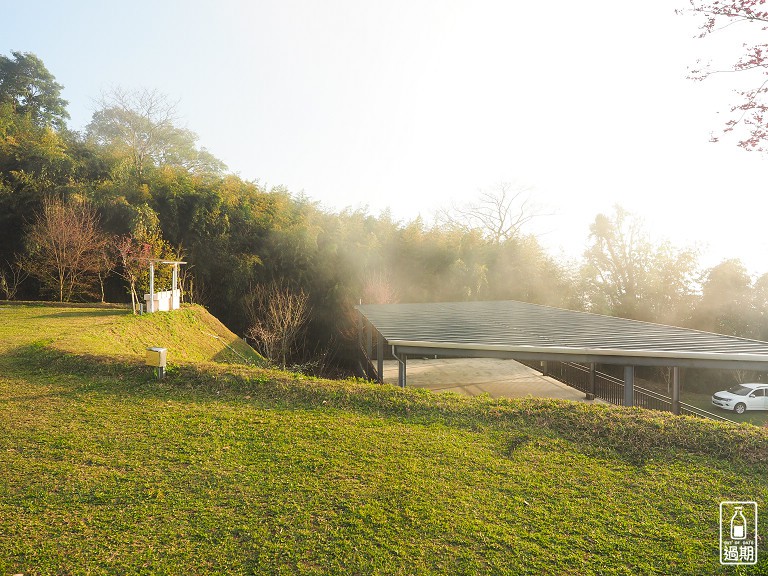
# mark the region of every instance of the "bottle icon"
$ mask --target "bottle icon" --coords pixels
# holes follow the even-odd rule
[[[742,510],[743,506],[736,506],[735,511],[730,522],[730,534],[732,540],[742,540],[746,539],[747,533],[747,522]]]

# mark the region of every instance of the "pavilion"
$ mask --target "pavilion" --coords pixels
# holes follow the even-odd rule
[[[488,302],[466,302],[364,305],[356,306],[359,313],[360,344],[372,368],[374,334],[376,342],[376,378],[381,381],[386,346],[399,363],[398,384],[404,388],[407,382],[407,361],[409,357],[484,357],[546,362],[553,361],[586,363],[591,365],[594,379],[594,364],[611,364],[624,366],[624,406],[633,406],[635,366],[672,367],[672,405],[679,407],[679,368],[684,367],[768,371],[768,343],[744,338],[514,301]]]

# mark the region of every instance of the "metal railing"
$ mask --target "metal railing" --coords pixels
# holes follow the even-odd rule
[[[587,394],[592,393],[597,397],[616,405],[624,405],[624,381],[618,378],[598,371],[595,374],[594,391],[590,391],[590,367],[570,362],[548,361],[546,365],[546,376],[551,377]],[[639,407],[672,412],[672,399],[668,396],[640,386],[634,385],[633,405]],[[733,422],[729,419],[688,404],[680,402],[680,413],[684,415],[690,415],[722,421]],[[542,371],[542,363],[537,361],[522,361],[522,363],[538,371]]]
[[[681,415],[697,416],[726,422],[735,422],[735,421],[692,405],[682,402],[680,403],[681,409]]]

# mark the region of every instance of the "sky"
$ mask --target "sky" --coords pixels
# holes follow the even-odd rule
[[[712,266],[727,258],[741,258],[752,274],[768,273],[765,178],[766,157],[739,149],[732,137],[711,144],[711,134],[719,135],[735,98],[733,74],[695,83],[685,77],[698,58],[724,58],[742,43],[737,30],[714,40],[697,40],[697,19],[674,12],[687,6],[685,0],[650,0],[630,3],[605,0],[529,2],[477,0],[214,0],[136,0],[126,3],[80,0],[1,0],[0,53],[34,52],[63,86],[73,129],[85,128],[101,94],[113,88],[156,89],[176,101],[183,125],[200,135],[198,142],[243,178],[301,193],[330,210],[367,208],[374,215],[388,208],[396,219],[432,221],[437,210],[467,203],[503,184],[529,189],[530,202],[547,215],[533,219],[528,228],[555,257],[578,259],[587,245],[590,222],[619,204],[642,219],[653,243],[668,240],[680,248],[697,247],[702,266]]]

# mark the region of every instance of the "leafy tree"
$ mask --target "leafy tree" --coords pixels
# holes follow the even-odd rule
[[[704,80],[713,75],[724,73],[735,73],[744,80],[747,87],[736,89],[741,101],[731,107],[731,118],[726,122],[725,133],[739,129],[743,134],[738,145],[748,150],[766,151],[768,142],[768,126],[766,122],[768,110],[768,45],[764,41],[768,27],[768,11],[764,6],[763,0],[689,0],[690,8],[686,10],[699,18],[700,39],[713,35],[731,35],[734,45],[741,46],[739,57],[722,67],[714,67],[711,63],[703,64],[699,61],[696,67],[690,71],[690,77],[695,80]]]
[[[87,133],[92,140],[125,161],[130,172],[141,182],[145,180],[148,168],[166,165],[183,167],[193,172],[209,172],[218,173],[224,169],[224,164],[204,149],[196,149],[197,134],[187,129],[177,126],[179,119],[176,112],[176,106],[164,95],[155,90],[129,91],[117,88],[102,97],[99,110],[95,112],[87,128]]]
[[[27,116],[38,126],[51,126],[62,130],[69,115],[66,109],[67,103],[60,95],[63,88],[55,79],[38,57],[31,53],[11,51],[12,57],[0,56],[0,104],[10,104],[15,114]]]
[[[753,295],[751,278],[742,262],[737,259],[729,259],[715,266],[707,271],[702,286],[702,293],[700,301],[696,308],[694,319],[695,328],[718,333],[746,337],[752,335],[753,321]]]
[[[130,226],[131,230],[129,234],[113,237],[111,244],[111,249],[117,257],[119,274],[128,283],[127,288],[131,299],[134,315],[140,302],[139,292],[144,293],[149,287],[149,260],[165,258],[173,260],[181,260],[181,253],[174,254],[167,242],[163,239],[157,214],[146,204],[135,209]],[[156,283],[169,282],[169,272],[163,268],[156,270]]]
[[[684,322],[692,300],[692,284],[696,268],[696,252],[690,249],[676,250],[667,242],[657,245],[651,243],[639,220],[620,206],[615,206],[613,216],[599,214],[590,228],[590,244],[585,252],[585,261],[582,267],[582,275],[585,285],[588,306],[594,311],[629,318],[674,323]]]

